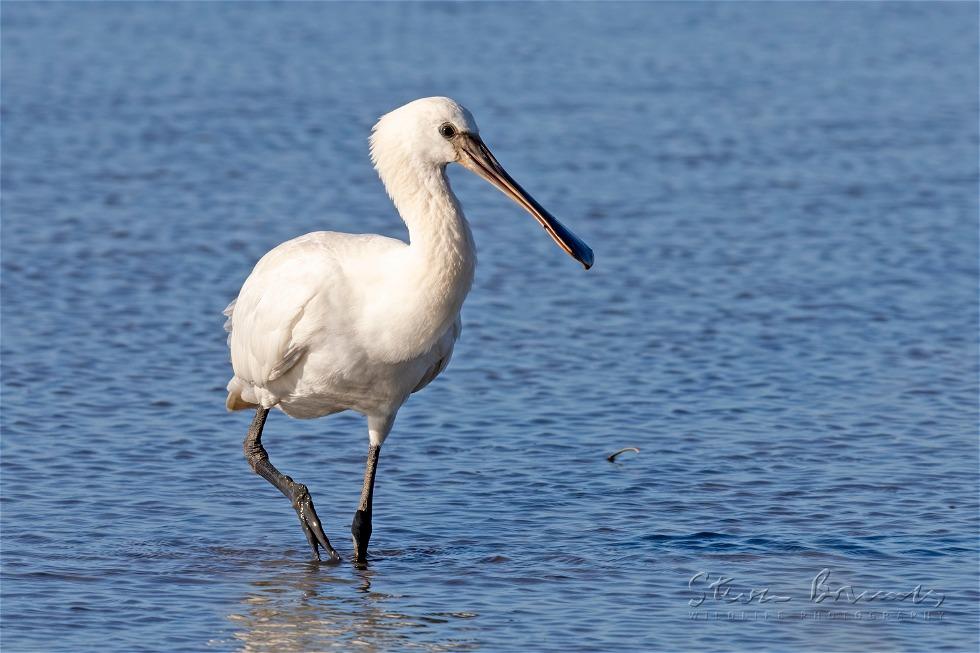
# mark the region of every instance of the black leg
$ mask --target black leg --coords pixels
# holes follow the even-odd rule
[[[340,557],[331,545],[322,528],[320,520],[317,515],[310,495],[306,486],[280,473],[270,461],[267,453],[261,443],[261,436],[269,409],[258,408],[243,444],[245,456],[253,470],[277,488],[291,501],[316,560],[321,560],[318,545],[323,547],[332,562],[340,561]]]
[[[364,480],[359,506],[353,518],[351,529],[354,548],[354,560],[357,564],[366,562],[367,550],[372,531],[372,506],[375,477],[381,446],[372,444],[369,448]]]

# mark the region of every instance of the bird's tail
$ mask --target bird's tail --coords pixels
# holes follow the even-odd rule
[[[236,411],[251,408],[257,408],[258,404],[247,400],[243,395],[243,383],[237,377],[233,377],[229,382],[227,387],[228,391],[228,395],[226,401],[226,408],[230,411]],[[247,389],[252,390],[249,386]]]

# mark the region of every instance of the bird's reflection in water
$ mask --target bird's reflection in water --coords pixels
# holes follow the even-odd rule
[[[243,598],[241,611],[228,616],[239,625],[234,635],[243,645],[243,651],[272,651],[290,653],[340,650],[387,651],[410,648],[427,651],[457,651],[478,648],[470,620],[477,615],[469,613],[432,613],[409,615],[398,612],[396,606],[405,598],[371,590],[372,579],[377,572],[369,568],[332,567],[311,563],[298,567],[295,562],[282,562],[252,582],[253,589]],[[462,631],[447,633],[447,627]],[[458,622],[462,629],[454,628],[452,622]]]

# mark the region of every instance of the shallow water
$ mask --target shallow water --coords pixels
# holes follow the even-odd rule
[[[3,4],[2,639],[3,651],[158,650],[702,651],[719,650],[975,650],[977,645],[977,8],[976,4],[613,5]],[[365,139],[375,116],[416,96],[450,94],[472,109],[498,159],[543,203],[593,245],[598,264],[584,274],[516,206],[460,169],[451,175],[472,222],[482,259],[452,366],[405,406],[381,457],[370,568],[314,566],[288,502],[247,467],[239,448],[250,416],[223,411],[228,364],[220,313],[264,250],[316,228],[405,235],[368,163]],[[356,414],[303,423],[273,413],[264,438],[276,464],[309,486],[335,545],[350,558],[348,530],[360,487],[367,430]],[[862,591],[920,592],[902,601],[825,596],[845,584]],[[641,448],[609,464],[604,456],[628,445]]]

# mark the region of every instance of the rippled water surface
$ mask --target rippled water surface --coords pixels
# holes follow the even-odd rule
[[[101,650],[444,651],[977,650],[977,5],[972,3],[447,5],[3,3],[2,642],[4,652]],[[223,409],[229,366],[220,314],[260,255],[283,240],[318,229],[406,235],[366,157],[366,137],[377,115],[417,96],[451,94],[474,111],[486,140],[514,176],[594,247],[598,264],[586,274],[501,195],[461,169],[451,172],[481,250],[476,284],[464,309],[464,333],[449,371],[405,406],[380,459],[370,566],[315,566],[288,502],[246,466],[240,446],[250,416]],[[365,424],[356,414],[303,422],[273,413],[264,439],[276,464],[309,486],[332,539],[346,557],[367,445]],[[640,448],[610,464],[604,456],[627,445]]]

